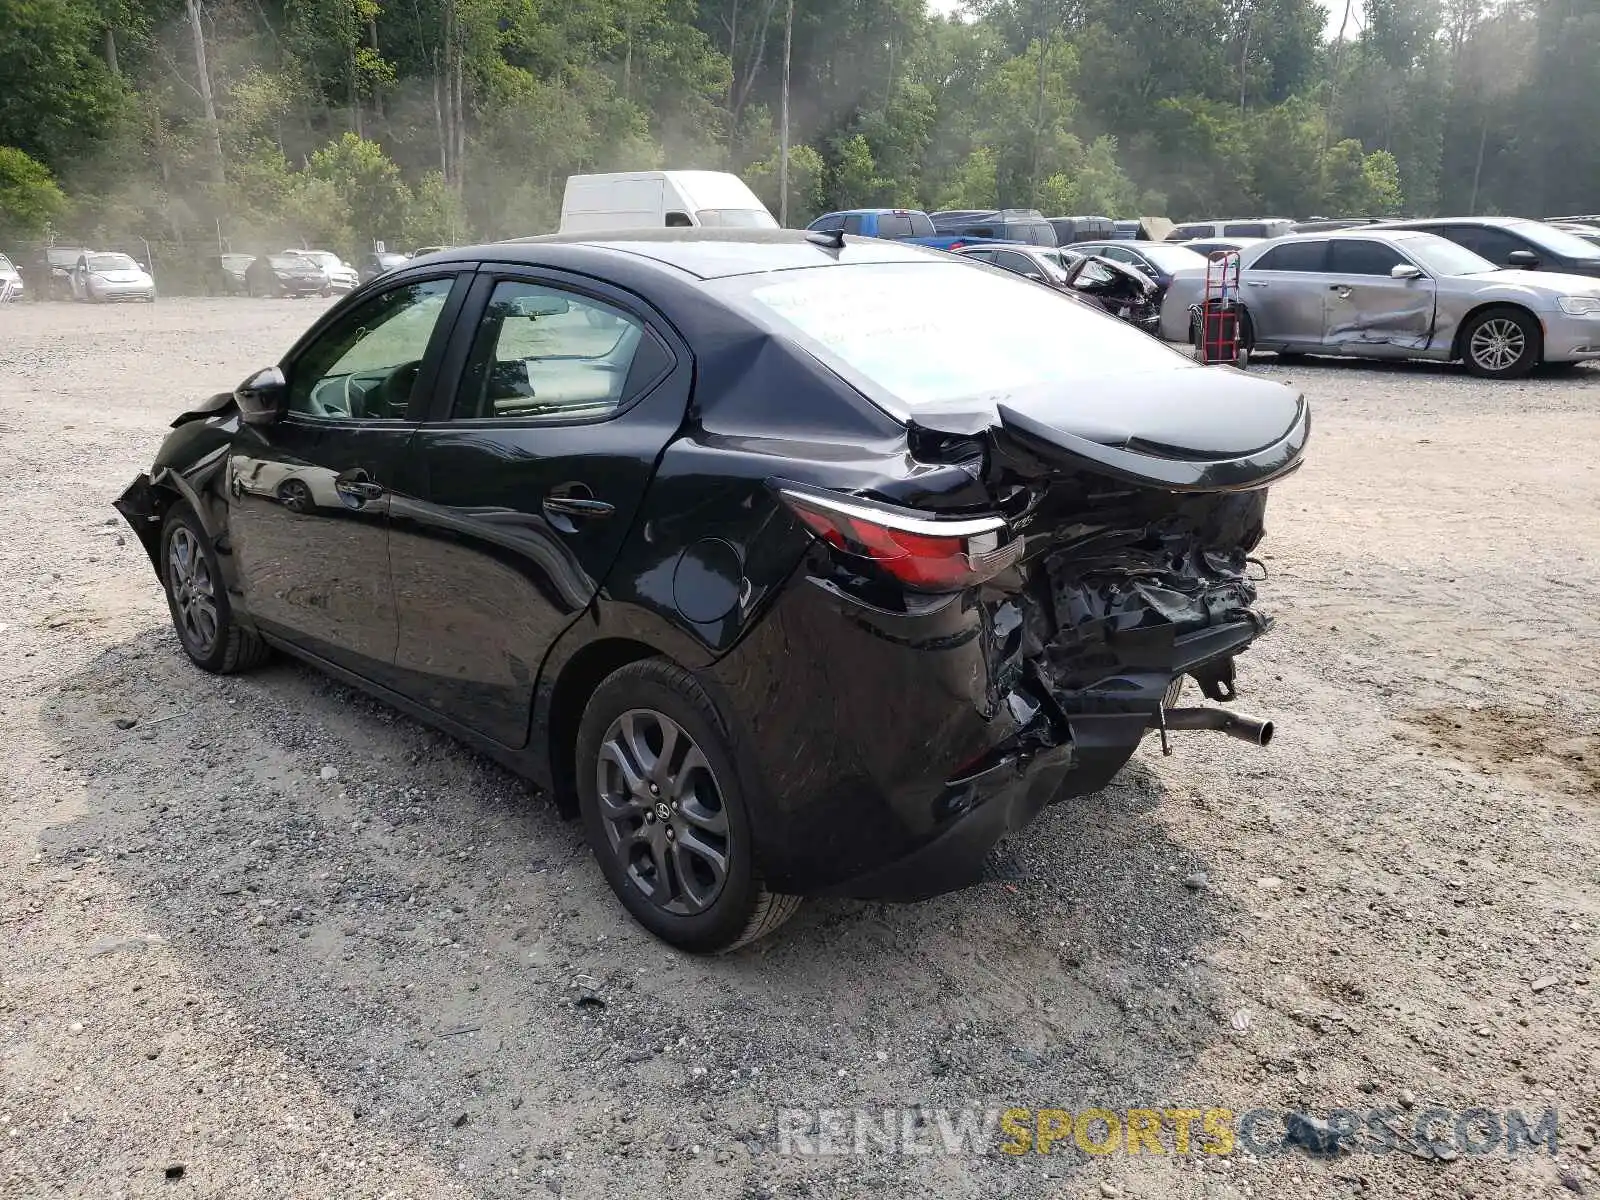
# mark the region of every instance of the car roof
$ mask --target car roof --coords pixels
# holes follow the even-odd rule
[[[1442,217],[1380,222],[1373,226],[1368,226],[1364,228],[1397,228],[1420,229],[1430,227],[1465,224],[1492,227],[1507,227],[1537,223],[1528,218],[1516,217],[1471,216],[1469,217]]]
[[[838,248],[803,230],[682,228],[678,229],[623,230],[609,233],[553,234],[452,249],[426,257],[429,262],[464,260],[524,263],[531,265],[575,265],[572,254],[552,255],[559,248],[575,250],[598,265],[608,258],[651,262],[702,279],[844,264],[927,262],[943,258],[937,251],[884,239],[845,237]]]

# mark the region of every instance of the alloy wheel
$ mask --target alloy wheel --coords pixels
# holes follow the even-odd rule
[[[168,584],[181,633],[193,652],[203,658],[211,653],[216,644],[219,626],[214,584],[211,571],[197,537],[189,528],[180,524],[173,529],[168,546]]]
[[[1474,362],[1483,370],[1496,372],[1508,369],[1520,361],[1526,349],[1526,334],[1517,322],[1505,317],[1493,317],[1481,323],[1472,333],[1469,350]]]
[[[632,709],[621,714],[610,726],[600,746],[597,765],[599,809],[608,844],[631,881],[656,907],[679,916],[701,913],[716,901],[726,881],[732,846],[727,813],[722,794],[706,756],[683,727],[666,715],[651,709]]]

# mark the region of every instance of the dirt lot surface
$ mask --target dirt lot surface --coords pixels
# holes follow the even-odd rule
[[[173,413],[277,357],[323,302],[165,300],[153,307],[13,306],[0,310],[0,437],[9,523],[0,572],[0,1196],[474,1197],[1545,1196],[1599,1193],[1600,705],[1600,369],[1491,385],[1442,367],[1253,366],[1304,388],[1316,409],[1309,466],[1274,492],[1262,598],[1280,625],[1241,661],[1241,707],[1279,721],[1270,749],[1188,733],[1165,760],[1152,740],[1107,792],[1045,813],[1013,846],[1017,876],[916,907],[813,902],[768,945],[711,961],[675,954],[628,922],[571,826],[511,777],[442,736],[291,663],[221,680],[195,671],[179,652],[151,566],[108,505],[151,457]],[[996,1108],[1394,1109],[1404,1130],[1427,1108],[1559,1111],[1559,1149],[1471,1155],[1413,1140],[1389,1154],[1085,1154],[1068,1140],[1049,1156],[919,1154],[781,1155],[777,1110],[884,1105]]]

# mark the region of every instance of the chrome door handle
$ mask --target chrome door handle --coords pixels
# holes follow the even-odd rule
[[[1349,286],[1343,285],[1330,285],[1329,290],[1338,294],[1342,298],[1348,298],[1352,290]]]
[[[608,502],[574,497],[547,497],[543,503],[543,507],[546,513],[555,513],[576,517],[602,517],[611,515],[615,507]]]
[[[1270,285],[1265,281],[1251,280],[1246,280],[1246,285],[1251,287],[1264,288]]]

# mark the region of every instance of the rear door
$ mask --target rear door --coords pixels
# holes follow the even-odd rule
[[[1242,290],[1256,341],[1277,344],[1316,345],[1322,341],[1324,330],[1324,295],[1328,284],[1323,274],[1328,244],[1324,239],[1286,241],[1273,247],[1241,273]]]
[[[1398,249],[1378,240],[1330,238],[1325,279],[1323,344],[1331,348],[1381,344],[1414,349],[1424,348],[1431,338],[1435,308],[1435,283],[1426,273],[1415,279],[1394,279],[1389,272],[1396,266],[1413,264]]]
[[[444,715],[510,748],[527,742],[534,685],[547,650],[592,600],[632,526],[659,456],[684,421],[693,373],[689,349],[655,312],[635,297],[587,278],[521,267],[482,267],[464,309],[442,371],[451,381],[407,451],[417,491],[392,510],[391,560],[398,608],[399,640],[396,662],[407,692]]]

